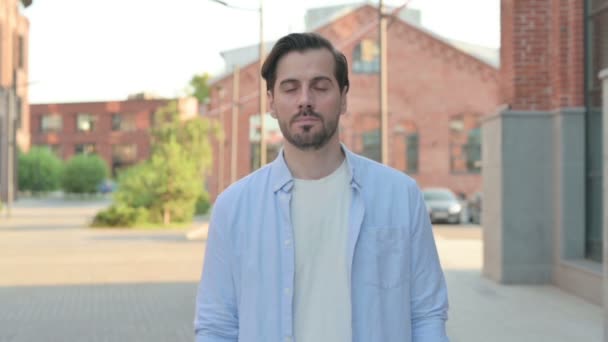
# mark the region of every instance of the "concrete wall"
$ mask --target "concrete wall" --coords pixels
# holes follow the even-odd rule
[[[491,120],[486,121],[483,126],[484,138],[482,145],[484,149],[484,166],[484,195],[483,218],[485,251],[484,260],[484,273],[494,280],[504,283],[533,284],[550,282],[552,277],[553,257],[553,232],[554,222],[552,198],[553,198],[553,138],[551,120],[552,114],[544,112],[522,112],[506,110]]]
[[[482,209],[484,240],[484,263],[483,272],[485,276],[496,281],[502,281],[502,255],[503,251],[502,244],[502,193],[503,189],[502,184],[502,165],[503,161],[502,150],[502,118],[500,114],[488,118],[483,122],[482,135],[482,160],[483,182],[483,205]]]
[[[596,304],[601,305],[601,266],[597,263],[585,259],[585,214],[586,203],[585,188],[585,108],[572,108],[560,110],[554,113],[553,121],[554,147],[554,166],[553,170],[554,184],[554,196],[553,200],[555,225],[554,230],[554,246],[555,254],[554,259],[553,282],[561,288],[584,298]]]
[[[551,283],[597,304],[601,304],[602,292],[601,265],[585,259],[585,121],[585,108],[566,108],[553,112],[531,112],[507,110],[483,122],[483,177],[484,275],[498,282],[524,284]]]
[[[555,259],[584,259],[585,247],[585,140],[585,108],[565,109],[554,113],[553,124],[553,131],[555,143],[554,150],[554,181],[555,195],[554,199],[555,213],[556,243],[555,247],[558,252]]]

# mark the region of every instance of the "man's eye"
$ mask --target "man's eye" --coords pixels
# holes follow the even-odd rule
[[[288,88],[284,90],[286,93],[294,92],[296,89],[297,88]]]
[[[316,90],[321,91],[326,91],[329,89],[325,87],[315,87]]]

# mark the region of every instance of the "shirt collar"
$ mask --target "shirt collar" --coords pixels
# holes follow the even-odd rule
[[[286,163],[284,156],[284,149],[281,148],[276,159],[270,164],[272,181],[271,180],[272,189],[275,193],[280,190],[287,192],[291,192],[294,183],[294,179]],[[360,188],[360,176],[357,171],[357,156],[352,152],[341,142],[341,147],[345,154],[347,165],[350,172],[350,182],[353,187]]]

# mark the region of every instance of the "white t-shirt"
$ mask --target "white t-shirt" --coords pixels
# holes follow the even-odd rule
[[[294,232],[295,254],[294,325],[295,342],[352,342],[350,280],[348,276],[347,256],[348,216],[351,200],[350,172],[345,161],[339,168],[330,175],[320,180],[305,180],[295,179],[291,205],[291,213]]]

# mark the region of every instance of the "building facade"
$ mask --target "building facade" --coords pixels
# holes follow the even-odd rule
[[[503,283],[551,283],[597,304],[602,305],[602,265],[604,252],[602,186],[602,141],[607,135],[602,136],[602,108],[600,71],[608,66],[608,0],[592,0],[554,1],[548,0],[502,0],[501,5],[501,97],[506,107],[484,121],[483,126],[484,259],[484,275]]]
[[[61,158],[66,160],[77,154],[88,154],[95,153],[104,159],[114,174],[117,169],[131,165],[148,158],[150,154],[150,135],[149,130],[153,124],[156,111],[167,104],[171,100],[159,99],[132,99],[123,101],[76,103],[38,104],[30,105],[31,119],[30,132],[33,146],[48,146]],[[198,102],[193,98],[178,99],[180,111],[183,119],[198,116]]]
[[[4,0],[0,2],[0,201],[7,201],[10,193],[14,199],[17,182],[16,176],[17,165],[16,161],[17,149],[27,150],[30,144],[29,125],[28,86],[28,56],[29,22],[22,12],[23,8],[30,5],[31,1]]]
[[[388,30],[388,51],[389,165],[412,176],[424,187],[445,186],[456,192],[471,195],[481,190],[481,118],[496,111],[499,105],[498,69],[494,65],[461,50],[447,41],[416,25],[396,18]],[[377,8],[364,4],[314,30],[331,40],[346,56],[349,62],[350,86],[347,114],[341,118],[340,134],[342,140],[351,150],[376,160],[380,160],[379,57],[377,24],[378,14]],[[215,80],[211,85],[208,115],[223,123],[225,137],[222,146],[216,145],[215,154],[218,160],[208,182],[210,192],[213,198],[235,180],[244,176],[259,167],[259,129],[260,119],[258,103],[259,60],[239,68],[238,75],[226,75]],[[280,132],[276,121],[267,114],[265,118],[267,130],[268,162],[275,157],[281,143]],[[232,168],[236,168],[236,177],[231,177]],[[235,106],[239,113],[233,115]],[[233,126],[233,117],[238,123]]]

